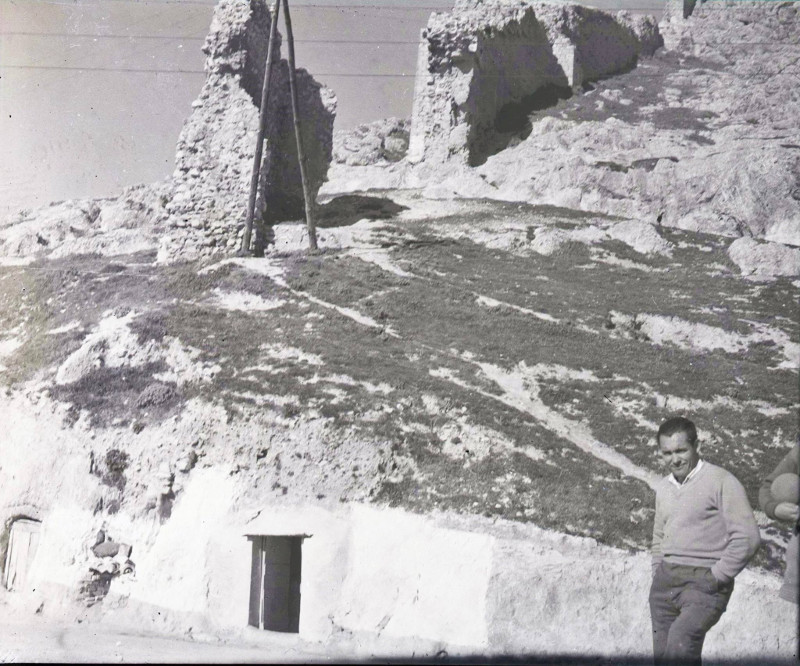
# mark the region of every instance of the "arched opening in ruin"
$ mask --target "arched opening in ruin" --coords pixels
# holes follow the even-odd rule
[[[4,565],[2,583],[5,588],[11,591],[24,589],[30,569],[34,561],[39,543],[41,525],[40,521],[25,516],[21,516],[12,519],[4,532],[5,550]]]
[[[495,117],[492,129],[483,141],[476,141],[470,148],[470,166],[477,166],[484,163],[489,156],[496,154],[516,143],[525,139],[529,136],[532,130],[532,122],[531,115],[539,111],[555,106],[559,101],[570,98],[574,92],[569,86],[559,85],[555,83],[548,83],[519,99],[505,104],[500,108]]]
[[[521,99],[504,105],[497,114],[494,125],[497,132],[502,133],[519,133],[527,129],[530,133],[530,114],[556,105],[560,100],[567,99],[572,96],[571,88],[550,83],[543,86],[534,92],[525,96]]]
[[[302,542],[308,535],[246,535],[252,544],[252,561],[249,612],[248,624],[264,630],[291,633],[299,633],[300,604],[301,598]]]

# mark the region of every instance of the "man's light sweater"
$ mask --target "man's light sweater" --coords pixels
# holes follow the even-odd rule
[[[667,475],[656,487],[656,511],[652,547],[654,569],[664,560],[675,564],[708,567],[718,580],[725,582],[735,577],[753,556],[760,544],[759,531],[743,486],[733,475],[718,466],[705,462],[696,473],[678,488]]]

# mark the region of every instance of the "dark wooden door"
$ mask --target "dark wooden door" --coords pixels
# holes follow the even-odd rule
[[[302,541],[302,537],[292,537],[290,543],[290,562],[289,585],[288,613],[289,617],[288,627],[287,632],[299,633],[299,625],[301,590]]]
[[[273,631],[298,633],[299,629],[302,538],[285,536],[256,536],[251,538],[253,544],[252,555],[251,586],[249,624]]]

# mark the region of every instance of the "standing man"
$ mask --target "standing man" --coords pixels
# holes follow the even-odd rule
[[[673,417],[663,422],[658,431],[657,440],[661,456],[670,473],[656,486],[656,508],[652,546],[653,579],[649,596],[653,633],[654,655],[657,664],[701,662],[701,653],[706,632],[717,623],[726,608],[734,586],[734,578],[754,555],[760,543],[759,531],[742,484],[729,472],[699,458],[696,426],[685,417]]]
[[[798,533],[800,529],[800,505],[790,502],[778,502],[772,494],[771,484],[777,477],[787,473],[800,475],[800,443],[798,443],[786,455],[772,472],[763,482],[759,491],[759,504],[761,508],[770,518],[780,520],[794,525],[792,536],[786,550],[786,565],[783,584],[779,593],[781,598],[796,604],[800,603],[800,583],[798,579],[798,560],[800,556],[800,550],[798,546]]]

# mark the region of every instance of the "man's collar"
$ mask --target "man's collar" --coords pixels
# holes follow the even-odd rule
[[[688,483],[699,471],[704,464],[702,459],[698,459],[696,466],[691,470],[682,483],[677,481],[674,475],[671,473],[667,476],[670,482],[677,487],[680,487]]]

